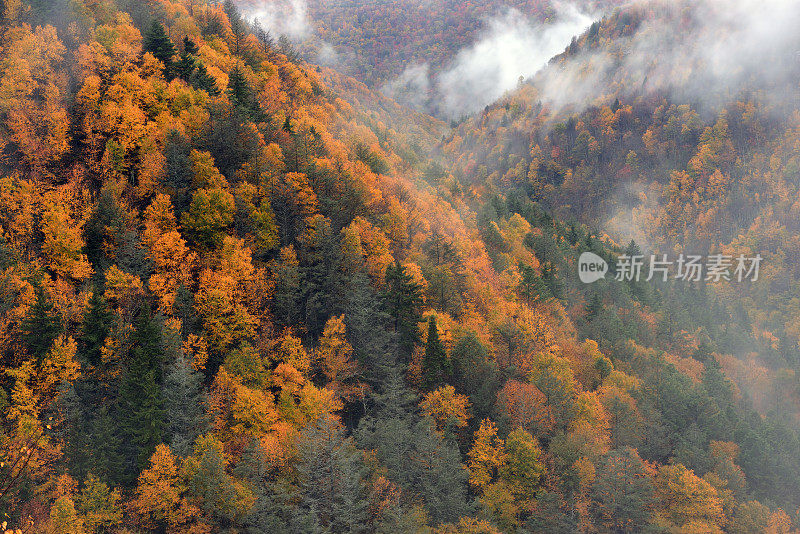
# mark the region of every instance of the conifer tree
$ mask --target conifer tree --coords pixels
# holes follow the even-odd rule
[[[394,329],[399,335],[399,341],[402,348],[409,354],[419,339],[417,325],[420,319],[420,309],[423,302],[421,288],[414,282],[412,278],[399,263],[395,263],[387,266],[385,275],[386,283],[386,288],[383,294],[388,313],[393,317]]]
[[[80,352],[87,361],[95,366],[99,365],[102,359],[101,350],[113,324],[113,314],[109,308],[105,298],[99,289],[95,288],[89,301],[88,305],[88,309],[85,315],[81,334],[78,340]]]
[[[63,330],[62,324],[53,304],[49,302],[42,287],[38,285],[35,290],[36,294],[36,300],[21,325],[22,339],[30,354],[40,361],[50,349],[56,338]]]
[[[129,359],[119,387],[119,398],[120,422],[124,439],[125,467],[126,474],[132,482],[138,471],[144,467],[157,445],[163,441],[164,421],[164,411],[161,387],[163,356],[161,329],[151,315],[149,305],[144,305],[138,312],[135,325],[135,331],[131,339],[131,347]]]
[[[152,53],[155,58],[162,62],[164,66],[164,74],[167,79],[173,79],[175,70],[174,57],[176,53],[176,49],[166,32],[165,28],[158,20],[154,19],[144,36],[143,45],[143,51]]]
[[[422,365],[422,369],[424,384],[427,389],[434,389],[443,383],[449,374],[450,368],[445,349],[440,340],[435,316],[431,316],[428,321],[428,338],[425,347],[425,351]]]

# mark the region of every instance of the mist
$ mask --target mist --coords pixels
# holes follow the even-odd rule
[[[309,21],[306,0],[239,0],[238,5],[244,17],[252,21],[256,21],[265,29],[276,35],[284,35],[290,39],[296,41],[308,38],[313,31]]]
[[[533,22],[517,10],[509,9],[503,14],[486,20],[482,31],[474,44],[459,51],[442,72],[432,75],[430,66],[426,63],[410,65],[395,79],[383,85],[380,90],[388,96],[419,109],[425,109],[448,118],[461,118],[486,106],[517,86],[520,79],[528,78],[547,64],[548,60],[568,46],[572,38],[586,30],[593,20],[593,16],[572,4],[554,4],[555,15],[550,22]]]
[[[489,20],[484,36],[472,46],[458,53],[451,67],[437,76],[436,85],[443,109],[447,115],[458,117],[476,111],[498,99],[507,91],[516,87],[520,78],[527,78],[546,65],[549,59],[566,48],[573,37],[580,34],[588,28],[594,18],[571,4],[555,5],[557,13],[554,21],[548,24],[532,23],[516,10],[510,10],[503,16]]]
[[[794,0],[702,0],[691,3],[680,0],[661,0],[641,3],[632,9],[641,9],[650,14],[633,35],[618,38],[602,47],[582,51],[568,60],[555,62],[538,74],[533,82],[543,100],[554,112],[568,107],[570,112],[577,112],[589,105],[606,102],[611,94],[626,96],[665,91],[682,100],[694,102],[702,109],[713,111],[745,87],[760,89],[778,88],[764,96],[778,106],[788,98],[796,105],[796,75],[800,61],[800,4]]]

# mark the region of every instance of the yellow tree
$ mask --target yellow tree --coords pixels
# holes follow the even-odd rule
[[[462,428],[466,426],[469,418],[469,412],[470,404],[468,398],[464,395],[456,393],[454,387],[450,385],[444,385],[433,391],[426,394],[420,404],[422,411],[436,422],[437,430],[442,431],[448,428]]]
[[[353,350],[346,338],[346,328],[343,315],[330,318],[326,323],[316,356],[319,368],[326,380],[326,387],[334,392],[343,401],[352,400],[358,395],[362,388],[357,381],[358,365],[356,361],[352,359]]]

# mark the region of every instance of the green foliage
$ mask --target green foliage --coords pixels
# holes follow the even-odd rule
[[[198,244],[211,248],[219,246],[224,238],[224,230],[232,223],[235,210],[235,204],[233,196],[223,189],[215,188],[213,189],[199,189],[193,195],[189,210],[182,217],[182,224],[187,231]]]
[[[438,330],[435,316],[430,316],[428,322],[428,337],[425,346],[425,350],[422,365],[422,371],[424,384],[427,390],[435,389],[439,386],[443,384],[450,373],[450,363],[447,357],[445,349],[439,338]]]
[[[164,66],[164,73],[167,78],[171,80],[175,73],[174,57],[177,51],[174,45],[167,34],[161,22],[154,18],[151,24],[144,36],[143,45],[143,51],[152,53]]]
[[[594,513],[599,523],[612,532],[640,532],[649,523],[655,496],[653,484],[643,462],[634,449],[625,448],[611,451],[604,460],[593,488]]]
[[[27,315],[20,326],[23,341],[29,353],[40,361],[50,349],[57,336],[63,331],[62,323],[53,304],[49,302],[42,286],[36,286],[36,300],[29,310]]]
[[[399,263],[395,263],[387,266],[385,275],[386,285],[383,296],[388,312],[394,321],[394,330],[399,334],[401,347],[409,353],[419,338],[417,324],[420,319],[420,309],[422,305],[422,290]]]

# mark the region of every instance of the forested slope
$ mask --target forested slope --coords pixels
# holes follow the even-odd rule
[[[579,150],[559,160],[573,132],[596,126],[584,117],[633,114],[626,101],[581,111],[572,126],[552,127],[532,113],[520,115],[529,87],[463,125],[441,143],[442,123],[402,108],[351,79],[300,61],[290,48],[247,24],[231,2],[92,0],[8,1],[4,3],[0,63],[0,269],[0,511],[3,527],[28,532],[641,532],[791,532],[800,493],[795,389],[761,400],[741,362],[749,350],[764,367],[764,381],[794,384],[793,365],[772,326],[792,312],[760,305],[758,284],[747,288],[753,303],[736,316],[716,288],[606,281],[588,287],[577,281],[575,259],[586,250],[612,261],[625,250],[597,231],[598,217],[572,223],[567,206],[597,186],[548,179],[548,172],[576,178],[593,160]],[[691,121],[702,156],[717,166],[744,113]],[[758,143],[754,150],[783,146],[786,153],[768,158],[776,175],[793,161],[792,129],[782,126],[781,143]],[[632,133],[621,136],[650,167],[674,161],[642,149]],[[507,135],[507,123],[520,125],[548,157],[530,156],[530,137]],[[753,228],[753,239],[772,239],[786,251],[787,241]],[[592,31],[613,39],[612,19]],[[777,180],[787,205],[797,190]],[[764,349],[765,331],[774,337],[775,355]]]

